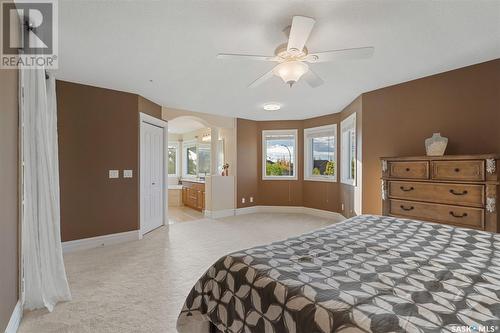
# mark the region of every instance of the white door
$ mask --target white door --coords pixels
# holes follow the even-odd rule
[[[143,234],[160,227],[163,223],[164,210],[163,185],[164,187],[163,171],[164,155],[163,128],[144,122],[142,122],[141,159],[141,181],[142,191],[141,200],[143,200],[141,212],[142,216],[142,223],[141,228]]]

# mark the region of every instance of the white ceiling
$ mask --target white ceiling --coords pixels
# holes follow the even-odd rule
[[[434,0],[408,1],[242,1],[185,0],[181,1],[85,1],[59,0],[59,79],[137,93],[164,106],[201,112],[255,119],[298,119],[338,112],[361,93],[390,85],[500,57],[500,1],[438,1]],[[290,89],[276,77],[256,89],[246,88],[250,82],[273,67],[274,63],[243,61],[223,61],[215,58],[217,53],[222,52],[271,55],[277,45],[286,41],[282,29],[290,24],[292,15],[303,15],[313,17],[318,21],[306,46],[313,52],[343,48],[375,46],[375,54],[372,59],[310,65],[326,82],[320,88],[312,88],[300,81]],[[282,103],[282,110],[268,113],[261,108],[263,104],[270,101]]]

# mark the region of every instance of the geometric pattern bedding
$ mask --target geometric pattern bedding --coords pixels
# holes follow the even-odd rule
[[[218,330],[229,333],[272,332],[276,333],[351,332],[500,332],[500,235],[492,233],[425,222],[381,216],[363,215],[300,236],[230,254],[217,261],[196,283],[186,300],[178,319],[177,328],[180,333],[197,333],[185,328],[191,321],[210,321]]]

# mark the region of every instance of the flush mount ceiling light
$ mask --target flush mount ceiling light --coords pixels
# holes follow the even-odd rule
[[[268,103],[263,106],[263,108],[264,110],[269,111],[276,111],[281,109],[281,105],[276,103]]]
[[[242,54],[229,54],[221,53],[216,56],[220,59],[243,59],[276,62],[279,64],[257,79],[248,86],[251,88],[255,87],[270,79],[275,75],[279,77],[287,84],[291,86],[301,78],[314,88],[324,84],[323,80],[313,71],[309,67],[307,63],[314,63],[327,62],[348,59],[357,59],[368,58],[372,56],[374,51],[374,47],[364,47],[332,50],[323,52],[311,53],[305,45],[313,29],[315,22],[313,18],[301,16],[293,16],[291,26],[283,30],[288,36],[288,42],[278,46],[275,50],[274,55],[269,56]]]

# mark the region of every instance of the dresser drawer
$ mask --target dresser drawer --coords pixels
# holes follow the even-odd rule
[[[485,164],[484,160],[470,160],[468,161],[432,161],[432,179],[437,180],[471,181],[483,181],[485,178]]]
[[[483,229],[484,225],[484,210],[482,209],[469,207],[462,207],[450,205],[437,204],[417,202],[398,200],[390,200],[390,215],[406,217],[418,219],[445,223],[460,226],[479,229]]]
[[[429,179],[429,163],[426,161],[391,161],[393,162],[388,162],[389,176],[394,178],[411,179]]]
[[[484,207],[484,185],[460,184],[429,183],[417,182],[394,181],[389,181],[389,197],[393,198],[440,203],[480,207]]]

